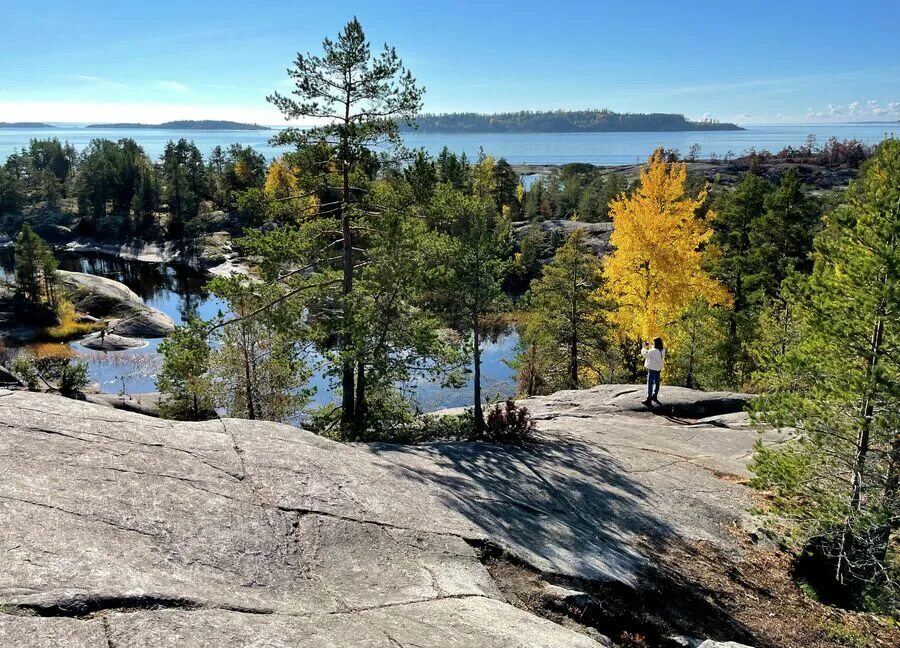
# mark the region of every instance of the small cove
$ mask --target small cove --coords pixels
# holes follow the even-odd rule
[[[183,265],[152,263],[127,260],[105,254],[57,252],[60,269],[107,277],[125,284],[141,297],[147,304],[164,312],[180,325],[193,315],[209,320],[225,309],[225,304],[204,288],[209,278],[205,273]],[[141,394],[156,391],[156,376],[163,360],[157,351],[162,339],[149,339],[142,348],[119,351],[95,351],[84,348],[76,340],[66,345],[88,364],[90,378],[105,393]],[[514,357],[518,336],[512,330],[486,343],[483,354],[482,377],[484,393],[490,396],[510,397],[516,392],[515,371],[504,362]],[[424,379],[407,386],[420,410],[424,411],[468,405],[471,398],[471,384],[459,389],[451,388]],[[335,397],[323,366],[317,366],[309,385],[316,388],[314,407],[326,404]],[[11,282],[13,275],[13,253],[9,249],[0,251],[0,279]],[[315,355],[310,362],[321,364],[321,358]],[[9,347],[13,355],[23,348]]]

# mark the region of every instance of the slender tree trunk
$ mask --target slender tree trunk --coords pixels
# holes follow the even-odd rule
[[[865,391],[863,395],[860,410],[861,423],[856,442],[856,449],[853,464],[853,472],[851,480],[851,491],[849,502],[852,511],[860,511],[862,507],[863,474],[870,449],[870,438],[872,421],[874,410],[875,372],[880,355],[884,329],[884,320],[879,316],[874,326],[870,342],[869,360],[866,372]],[[854,539],[852,532],[850,516],[848,516],[841,537],[841,542],[835,576],[839,582],[843,582],[846,563],[845,556],[852,552]],[[879,313],[884,307],[880,304],[878,309]]]
[[[686,387],[693,390],[694,384],[694,370],[695,358],[696,336],[695,328],[692,330],[688,366],[686,380]]]
[[[342,345],[344,354],[342,366],[342,427],[346,433],[352,433],[357,420],[355,410],[356,406],[354,378],[354,362],[349,353],[353,346],[353,341],[351,331],[351,320],[350,297],[353,286],[353,266],[351,228],[349,204],[349,162],[345,159],[342,166],[343,184],[343,199],[341,219],[343,241],[342,243],[343,279],[342,287],[343,301],[343,318]]]
[[[484,429],[484,423],[481,390],[481,360],[480,337],[480,327],[476,315],[473,328],[473,349],[474,371],[473,381],[474,385],[474,402],[475,430],[476,436],[480,436]]]
[[[365,380],[365,364],[361,359],[357,363],[356,386],[355,419],[355,429],[357,435],[365,430],[367,412],[365,390],[366,385]]]
[[[251,362],[248,347],[248,336],[244,327],[242,327],[242,352],[244,361],[245,395],[248,419],[253,420],[257,419],[253,391],[253,383],[251,369]]]
[[[578,317],[577,313],[578,297],[578,286],[577,261],[573,262],[572,277],[572,293],[570,318],[571,324],[570,357],[570,372],[569,381],[571,389],[578,389]]]

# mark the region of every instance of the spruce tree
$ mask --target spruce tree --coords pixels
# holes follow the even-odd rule
[[[888,555],[897,548],[890,541],[900,526],[900,327],[900,141],[891,140],[884,142],[848,192],[845,204],[829,216],[815,244],[815,264],[803,302],[803,337],[774,368],[776,390],[756,403],[757,416],[770,423],[795,429],[796,437],[784,447],[757,450],[754,467],[758,483],[775,491],[777,520],[829,561],[835,581],[854,593],[896,600],[896,559]]]

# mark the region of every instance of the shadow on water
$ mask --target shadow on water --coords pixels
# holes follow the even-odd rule
[[[759,647],[774,648],[734,617],[717,594],[652,558],[671,551],[689,555],[693,550],[653,505],[654,492],[628,475],[625,465],[609,453],[577,438],[540,437],[538,442],[519,447],[467,442],[430,443],[413,448],[389,444],[370,444],[370,450],[388,461],[400,477],[437,485],[444,504],[484,531],[491,541],[481,548],[485,564],[494,573],[493,562],[529,575],[532,586],[543,581],[590,593],[595,604],[575,610],[576,621],[611,636],[637,632],[651,640],[646,645],[675,646],[668,637],[676,635],[743,641]],[[501,590],[543,615],[541,586],[530,592],[521,590],[522,578],[511,584],[494,574]]]

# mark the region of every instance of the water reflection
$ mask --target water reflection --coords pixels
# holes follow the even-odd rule
[[[130,288],[150,305],[166,313],[177,323],[184,323],[192,313],[204,319],[211,319],[224,309],[226,304],[204,289],[208,276],[189,267],[132,261],[98,254],[57,253],[60,269],[102,276],[121,282]],[[86,349],[76,342],[62,348],[75,353],[88,364],[90,378],[106,393],[143,393],[156,391],[156,376],[163,362],[158,350],[161,339],[150,339],[145,347],[123,351],[107,352]],[[493,331],[494,338],[484,344],[482,374],[484,396],[505,398],[514,395],[516,386],[515,373],[504,362],[513,357],[518,338],[514,330]],[[410,393],[422,411],[469,405],[472,397],[471,375],[465,388],[450,389],[424,378],[402,387]],[[320,406],[331,402],[336,396],[335,386],[323,370],[321,357],[314,353],[309,360],[318,367],[310,382],[316,389],[313,405]],[[0,278],[10,280],[13,275],[13,258],[10,250],[0,250]]]

